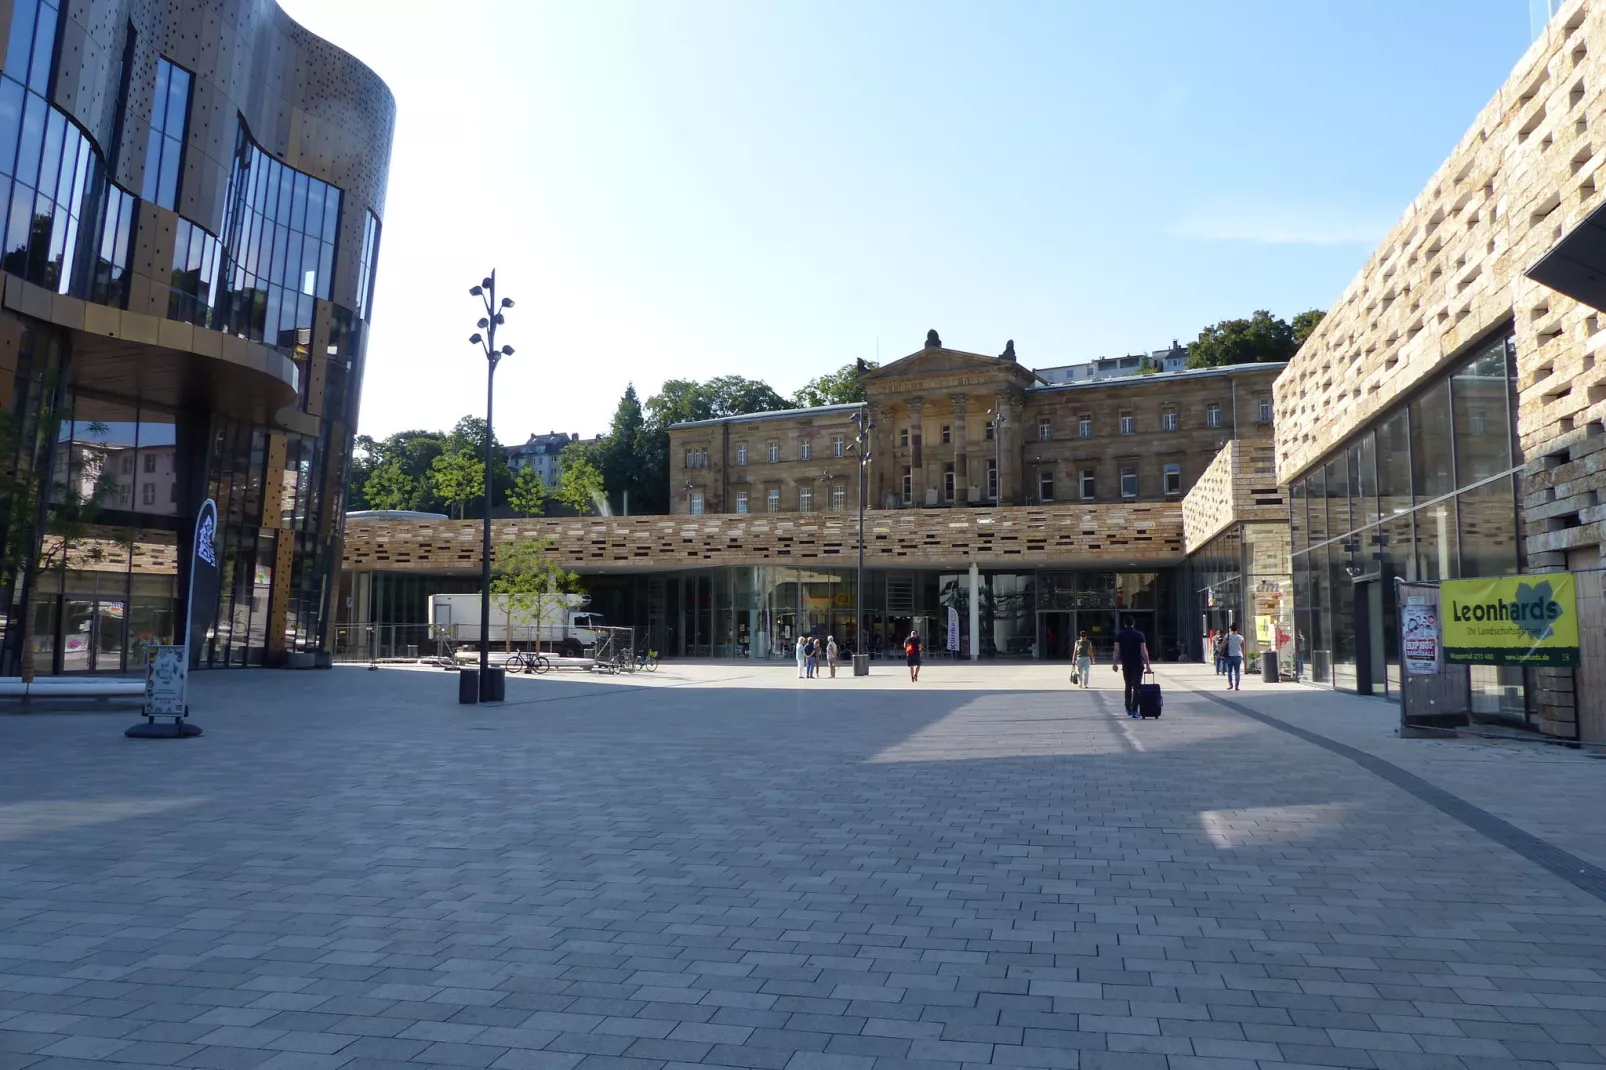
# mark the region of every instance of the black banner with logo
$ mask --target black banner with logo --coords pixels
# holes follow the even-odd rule
[[[216,503],[210,498],[203,503],[197,517],[191,564],[185,636],[187,664],[194,665],[204,651],[207,634],[215,617],[219,588],[217,513]]]

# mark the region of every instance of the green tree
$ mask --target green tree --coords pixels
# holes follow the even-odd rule
[[[462,449],[448,449],[435,458],[430,471],[431,486],[435,495],[450,509],[457,509],[459,519],[465,519],[467,503],[484,493],[484,462],[473,453]]]
[[[554,561],[551,555],[554,545],[550,540],[527,538],[494,553],[493,561],[494,575],[490,593],[504,599],[507,619],[506,650],[512,650],[513,615],[529,615],[536,621],[536,649],[540,648],[541,628],[556,608],[567,603],[565,596],[581,592],[580,577]]]
[[[354,507],[382,510],[404,510],[417,508],[422,490],[422,481],[409,475],[400,460],[393,458],[383,462],[368,475],[363,485],[363,503],[359,506],[354,502]]]
[[[687,380],[667,380],[658,394],[648,400],[646,407],[649,425],[660,430],[677,423],[793,408],[793,402],[782,396],[766,383],[732,375],[717,377],[703,383]]]
[[[864,373],[879,366],[876,362],[860,360],[809,381],[792,399],[794,407],[811,407],[827,405],[856,403],[865,401]]]
[[[1250,363],[1287,361],[1296,350],[1294,330],[1287,322],[1265,310],[1256,310],[1249,319],[1225,320],[1202,330],[1196,340],[1190,344],[1189,368],[1217,367]]]
[[[595,511],[600,513],[607,504],[604,481],[601,474],[591,460],[587,448],[579,443],[570,443],[560,455],[561,474],[556,496],[558,500],[582,515]]]
[[[1300,348],[1315,330],[1325,316],[1325,311],[1318,309],[1310,309],[1295,316],[1292,321],[1293,338],[1296,351]]]
[[[538,473],[530,468],[524,468],[518,472],[507,495],[507,503],[518,515],[527,517],[543,515],[547,495],[545,487]]]

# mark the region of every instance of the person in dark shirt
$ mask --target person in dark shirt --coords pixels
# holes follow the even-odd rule
[[[1130,716],[1138,716],[1138,688],[1145,672],[1151,671],[1149,654],[1144,634],[1136,628],[1134,617],[1123,617],[1121,630],[1116,633],[1114,640],[1114,656],[1111,669],[1123,675],[1125,686],[1125,709]]]

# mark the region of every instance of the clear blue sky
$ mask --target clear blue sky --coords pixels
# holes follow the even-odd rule
[[[787,391],[858,356],[893,359],[917,349],[932,326],[951,347],[996,354],[1011,337],[1024,364],[1044,366],[1187,341],[1203,325],[1264,307],[1284,316],[1333,301],[1530,44],[1527,0],[1331,0],[1000,3],[670,0],[425,4],[399,0],[280,0],[294,18],[368,62],[393,87],[399,110],[360,428],[366,434],[445,426],[484,407],[484,360],[466,343],[477,308],[465,291],[492,266],[517,305],[501,339],[518,349],[498,373],[496,429],[505,442],[550,430],[600,432],[628,381],[646,398],[666,378],[745,374]]]

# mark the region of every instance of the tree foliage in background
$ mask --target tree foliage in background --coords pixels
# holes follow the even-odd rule
[[[1224,320],[1203,329],[1189,348],[1189,368],[1206,368],[1255,363],[1288,361],[1294,354],[1299,345],[1321,319],[1323,312],[1313,309],[1296,316],[1294,325],[1264,310],[1256,310],[1250,318]],[[1303,328],[1304,334],[1300,335],[1295,325]]]
[[[518,471],[506,496],[508,506],[518,515],[524,517],[540,516],[544,513],[547,494],[547,490],[538,472],[531,468],[525,468]]]
[[[466,415],[448,432],[413,430],[396,433],[380,441],[365,435],[356,436],[350,479],[349,508],[354,509],[390,509],[441,512],[467,517],[483,516],[483,460],[485,420]],[[497,507],[507,506],[514,481],[501,445],[493,441],[493,496]]]
[[[607,501],[603,477],[591,460],[590,452],[597,447],[572,442],[560,455],[561,474],[555,497],[581,515],[601,512]]]
[[[864,372],[880,366],[874,361],[857,361],[809,381],[793,398],[793,406],[801,408],[828,405],[856,403],[865,401]]]
[[[555,545],[549,540],[527,538],[497,551],[493,558],[494,577],[491,586],[491,594],[505,598],[507,620],[506,637],[507,649],[511,650],[514,614],[529,615],[535,619],[538,628],[546,622],[547,615],[566,601],[564,596],[581,592],[580,576],[556,563],[551,555]],[[540,630],[535,634],[539,648]]]

